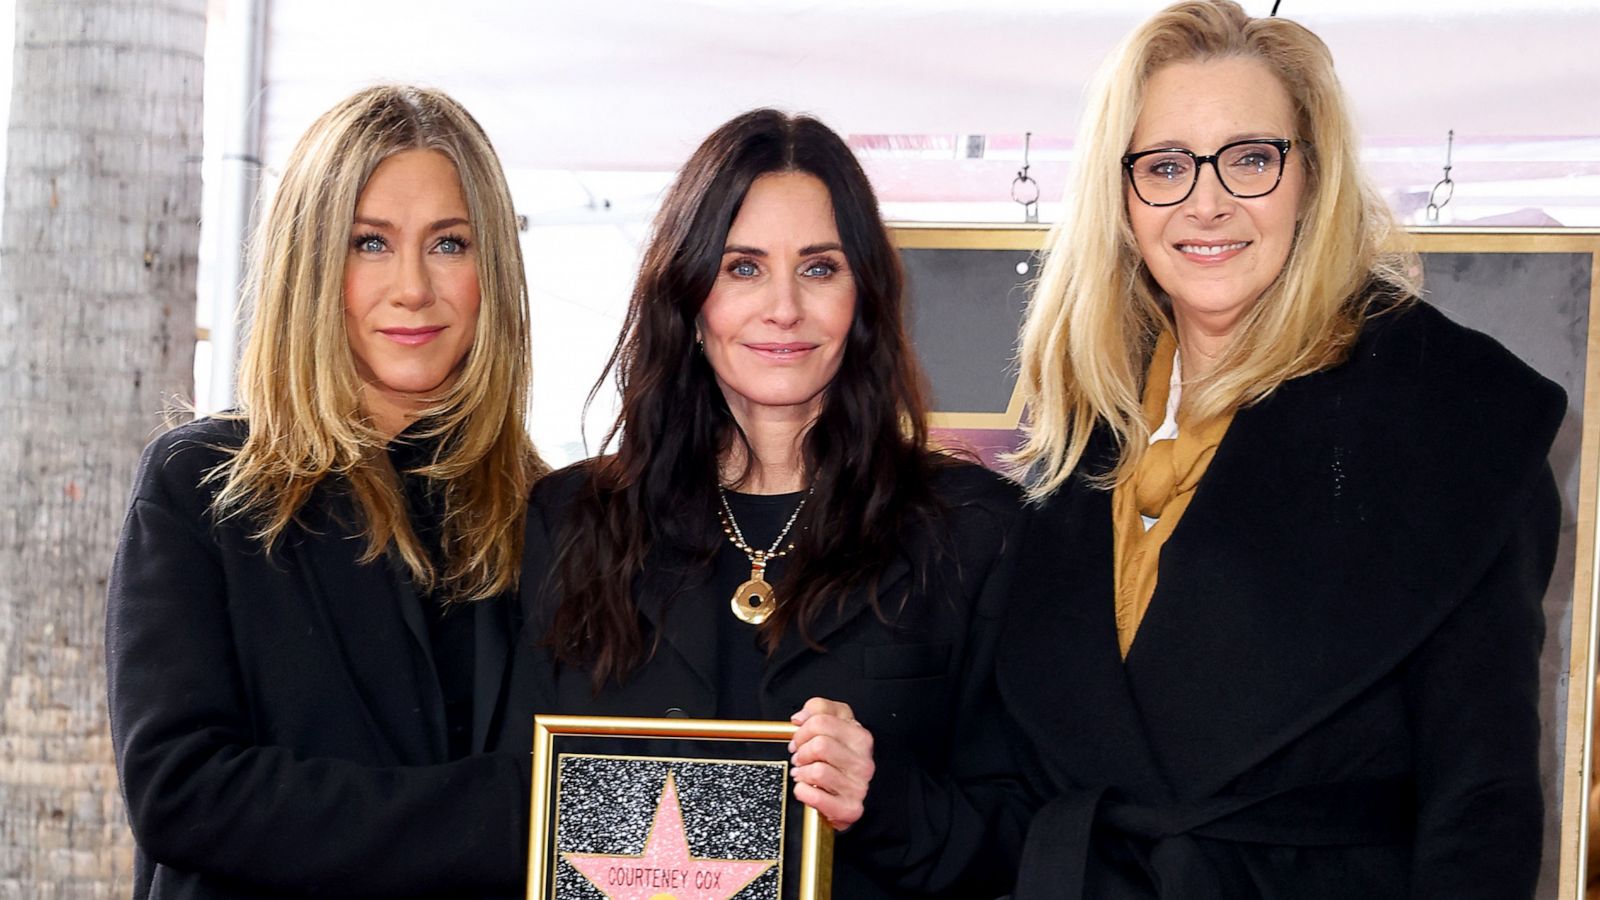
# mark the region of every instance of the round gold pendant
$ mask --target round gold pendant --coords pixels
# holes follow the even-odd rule
[[[733,614],[743,622],[758,626],[768,618],[776,605],[771,585],[761,578],[754,578],[743,583],[736,589],[730,603]]]

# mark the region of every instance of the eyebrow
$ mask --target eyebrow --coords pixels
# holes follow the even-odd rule
[[[1155,141],[1148,142],[1143,149],[1129,151],[1133,152],[1143,152],[1147,150],[1177,148],[1193,150],[1192,146],[1186,142],[1175,140]],[[1216,146],[1220,147],[1237,142],[1263,139],[1274,137],[1266,132],[1262,131],[1236,134],[1227,138]]]
[[[448,228],[465,226],[470,227],[470,223],[467,219],[459,217],[452,217],[433,222],[425,229],[430,232]],[[395,230],[394,224],[386,220],[358,215],[354,219],[354,223],[371,227],[390,230]]]
[[[767,251],[759,248],[742,245],[730,244],[724,247],[724,255],[733,254],[749,255],[763,258],[768,255]],[[802,256],[831,251],[842,251],[842,246],[836,242],[826,242],[824,243],[808,245],[799,249],[798,255]]]

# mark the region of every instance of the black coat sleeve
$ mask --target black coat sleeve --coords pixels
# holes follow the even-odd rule
[[[237,641],[263,641],[264,635],[235,635],[229,604],[266,601],[229,586],[227,553],[208,524],[197,484],[174,483],[165,461],[172,443],[160,440],[147,449],[111,572],[107,612],[107,666],[113,743],[132,830],[140,850],[159,865],[268,889],[334,896],[406,896],[445,891],[464,894],[521,890],[526,849],[527,757],[517,753],[482,754],[441,765],[378,767],[338,758],[314,758],[259,738],[273,711],[251,708]],[[279,634],[272,652],[295,653],[295,635]],[[308,690],[303,702],[317,705],[316,690]]]
[[[1414,736],[1418,813],[1411,888],[1411,897],[1459,900],[1532,897],[1539,872],[1543,819],[1538,754],[1540,734],[1538,709],[1539,653],[1544,631],[1541,602],[1554,562],[1561,506],[1551,471],[1545,466],[1491,567],[1406,668],[1406,690]]]

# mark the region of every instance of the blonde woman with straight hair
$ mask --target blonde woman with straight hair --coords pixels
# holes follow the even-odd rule
[[[438,91],[387,85],[362,91],[320,116],[296,146],[258,232],[250,290],[254,311],[234,411],[174,428],[149,445],[140,466],[108,592],[108,664],[113,740],[136,846],[134,897],[488,897],[520,894],[526,845],[528,749],[491,747],[517,615],[515,602],[528,493],[544,467],[525,434],[530,349],[523,267],[509,190],[486,133],[459,104]]]
[[[1085,114],[1075,186],[1023,329],[1022,375],[1030,416],[1017,460],[1037,507],[1019,549],[1013,610],[997,656],[997,679],[1007,708],[1039,759],[1036,789],[1047,798],[1028,834],[1015,897],[1215,900],[1530,897],[1539,870],[1541,815],[1537,695],[1542,595],[1553,563],[1560,509],[1546,455],[1566,409],[1561,391],[1488,337],[1455,324],[1418,298],[1416,257],[1395,249],[1395,222],[1359,169],[1357,137],[1326,46],[1303,26],[1281,18],[1252,18],[1230,0],[1170,5],[1139,28],[1104,66]]]

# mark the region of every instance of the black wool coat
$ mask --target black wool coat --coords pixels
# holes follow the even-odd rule
[[[1037,756],[1041,791],[1054,796],[1031,826],[1019,879],[1017,899],[1292,900],[1531,897],[1538,870],[1542,827],[1537,699],[1542,597],[1554,560],[1560,506],[1546,455],[1565,410],[1562,392],[1492,341],[1420,303],[1369,321],[1346,364],[1290,382],[1235,417],[1184,516],[1162,551],[1156,591],[1125,663],[1119,656],[1113,614],[1111,494],[1076,477],[1039,508],[1021,548],[1013,614],[1004,633],[997,672],[1005,704]],[[1112,456],[1108,441],[1096,440],[1091,458],[1103,467]]]
[[[112,737],[136,848],[135,900],[326,897],[517,897],[524,883],[527,833],[528,747],[489,753],[491,728],[502,707],[508,652],[517,624],[514,603],[489,601],[455,613],[474,616],[473,756],[448,761],[443,698],[432,665],[425,613],[405,574],[386,560],[360,564],[365,541],[351,525],[354,509],[336,488],[320,489],[269,556],[262,552],[241,520],[216,523],[208,508],[215,489],[200,482],[224,457],[214,446],[238,446],[244,425],[210,419],[180,427],[153,441],[143,455],[110,580],[107,615],[107,659]]]
[[[833,896],[842,899],[946,897],[979,900],[1008,892],[1027,814],[1017,769],[1000,729],[986,724],[999,710],[992,677],[994,645],[1009,593],[1006,563],[1022,511],[1016,486],[972,464],[958,464],[935,475],[934,491],[948,511],[944,552],[936,556],[924,590],[904,594],[913,577],[907,557],[896,558],[877,586],[887,622],[872,614],[862,590],[822,613],[811,635],[825,650],[813,650],[793,632],[785,636],[754,688],[764,718],[785,721],[813,695],[846,702],[875,738],[875,768],[862,819],[837,838],[834,857]],[[695,567],[686,555],[656,554],[659,566],[642,574],[636,595],[647,647],[660,635],[658,650],[623,683],[609,682],[595,695],[588,671],[554,663],[543,642],[559,597],[552,583],[531,573],[552,573],[565,510],[588,476],[582,464],[545,478],[535,489],[526,549],[524,589],[529,635],[518,644],[512,708],[526,711],[526,719],[508,718],[512,743],[527,744],[532,714],[717,717],[717,617],[729,616],[728,598],[709,589],[710,566]]]

